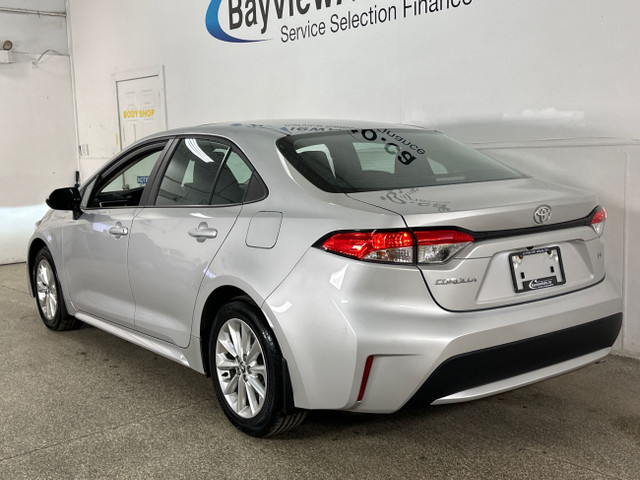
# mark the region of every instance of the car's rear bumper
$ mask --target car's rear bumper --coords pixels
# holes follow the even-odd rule
[[[539,379],[574,369],[597,360],[606,355],[617,338],[622,324],[622,314],[618,313],[604,318],[557,331],[510,343],[461,354],[443,361],[424,383],[412,398],[412,402],[425,404],[436,403],[449,403],[470,400],[531,383]]]
[[[426,404],[469,400],[517,387],[589,364],[607,354],[619,331],[622,306],[620,296],[608,280],[583,290],[549,299],[508,307],[472,312],[448,312],[438,307],[432,299],[417,268],[375,264],[354,261],[312,249],[303,258],[290,275],[268,299],[263,308],[269,318],[290,367],[295,402],[298,407],[316,409],[343,409],[355,411],[385,413],[396,411],[415,396]],[[371,356],[373,360],[363,398],[358,401],[366,360]],[[587,347],[579,347],[586,337],[590,339]]]

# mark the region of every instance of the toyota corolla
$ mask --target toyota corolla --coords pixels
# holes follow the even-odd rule
[[[391,413],[410,403],[426,405],[466,401],[509,390],[590,364],[608,354],[622,326],[621,299],[605,274],[603,235],[607,214],[592,193],[536,180],[434,131],[416,127],[355,122],[290,121],[207,125],[155,134],[124,150],[81,186],[56,189],[46,200],[51,209],[38,224],[27,248],[30,283],[42,321],[51,330],[68,330],[86,322],[209,376],[224,413],[238,429],[255,436],[274,435],[300,424],[309,409]]]

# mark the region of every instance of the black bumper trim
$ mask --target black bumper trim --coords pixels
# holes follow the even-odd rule
[[[422,405],[429,404],[438,399],[459,392],[516,376],[563,362],[607,348],[611,347],[617,338],[622,324],[622,313],[618,313],[588,323],[515,342],[458,355],[445,360],[429,377],[412,398],[409,405]]]

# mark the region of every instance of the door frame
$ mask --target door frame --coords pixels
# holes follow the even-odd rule
[[[165,85],[164,64],[158,66],[150,67],[122,72],[112,74],[113,97],[115,100],[115,112],[117,129],[116,136],[116,145],[121,152],[123,149],[121,139],[122,126],[120,117],[118,91],[118,82],[150,77],[158,76],[160,83],[160,92],[159,105],[162,112],[159,118],[164,122],[165,128],[168,128],[168,118],[166,104],[166,90]]]

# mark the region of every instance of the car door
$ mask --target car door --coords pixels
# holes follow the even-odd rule
[[[145,145],[127,154],[120,160],[109,166],[93,180],[83,194],[82,216],[64,227],[63,238],[63,252],[65,271],[71,299],[75,308],[87,314],[125,326],[133,328],[135,305],[128,277],[127,252],[133,218],[139,212],[148,179],[157,163],[167,142],[163,141]]]
[[[144,208],[134,219],[129,249],[129,277],[136,302],[135,325],[139,331],[182,347],[188,346],[196,296],[208,266],[233,226],[240,212],[244,196],[253,174],[250,166],[227,144],[221,141],[202,138],[183,138],[172,153],[157,188],[154,205]]]

